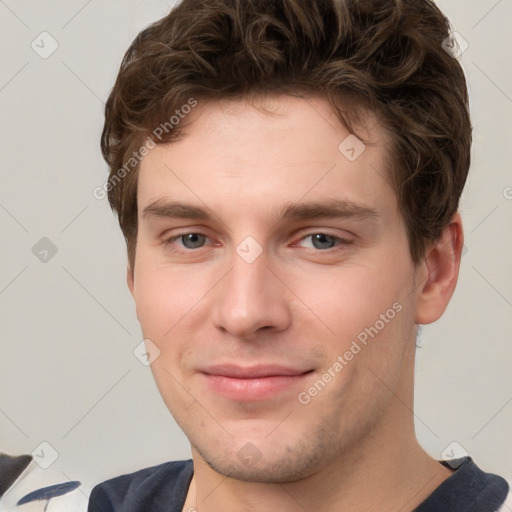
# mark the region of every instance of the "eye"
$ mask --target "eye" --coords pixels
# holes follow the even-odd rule
[[[301,241],[300,245],[310,248],[323,250],[330,249],[336,246],[341,245],[347,245],[351,243],[350,241],[339,237],[334,236],[324,233],[316,233],[305,236]],[[309,244],[301,245],[308,240],[312,241]]]
[[[190,233],[181,236],[180,238],[184,246],[189,249],[194,249],[203,246],[206,240],[207,236],[197,233]]]
[[[187,249],[195,249],[203,247],[208,237],[205,235],[198,233],[188,233],[180,235],[171,238],[164,242],[167,245],[169,245],[179,241],[181,242],[181,245]]]

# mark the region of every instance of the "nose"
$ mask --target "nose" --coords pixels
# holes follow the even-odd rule
[[[263,331],[273,331],[278,332],[284,330],[290,325],[291,317],[288,290],[278,278],[274,270],[270,268],[265,252],[252,262],[247,261],[234,250],[231,260],[231,269],[215,289],[215,296],[212,302],[214,322],[217,328],[238,338],[249,339],[253,338]]]

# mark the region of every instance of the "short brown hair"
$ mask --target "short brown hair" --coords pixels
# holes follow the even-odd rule
[[[182,0],[168,15],[141,31],[126,52],[105,109],[106,118],[101,141],[102,153],[110,168],[108,194],[110,205],[117,214],[127,245],[129,262],[133,271],[137,233],[137,178],[139,162],[132,162],[133,171],[125,165],[145,142],[162,145],[177,139],[183,132],[184,123],[169,126],[169,117],[193,98],[213,100],[224,98],[242,98],[258,94],[315,94],[325,97],[342,123],[352,132],[350,116],[343,109],[343,99],[351,98],[377,112],[381,124],[390,134],[390,177],[406,227],[412,260],[418,264],[424,255],[427,242],[436,240],[457,210],[470,165],[471,131],[466,80],[459,62],[442,47],[450,33],[449,21],[431,0]],[[157,126],[167,126],[158,132],[158,141],[153,137]]]

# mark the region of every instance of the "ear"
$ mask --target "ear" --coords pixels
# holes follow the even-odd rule
[[[133,298],[134,296],[134,273],[129,263],[127,266],[127,284],[131,294]]]
[[[459,271],[464,239],[463,234],[462,221],[459,213],[457,212],[442,232],[439,238],[427,247],[424,259],[417,271],[417,302],[415,322],[419,324],[428,324],[436,321],[442,316],[453,294],[457,282]]]

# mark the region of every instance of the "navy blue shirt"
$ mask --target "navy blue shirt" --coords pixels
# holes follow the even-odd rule
[[[193,472],[192,460],[169,462],[108,480],[94,487],[90,496],[88,512],[182,512]],[[413,512],[496,512],[503,504],[509,492],[509,486],[502,477],[484,472],[477,467],[470,457],[467,457],[453,474],[449,477],[423,502]],[[445,462],[440,462],[447,467],[451,467]]]

